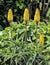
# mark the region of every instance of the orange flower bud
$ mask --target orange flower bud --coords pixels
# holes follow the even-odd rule
[[[40,12],[38,8],[37,8],[35,13],[34,20],[35,22],[39,22],[40,20]]]
[[[12,22],[13,20],[13,14],[12,9],[9,9],[8,12],[8,17],[7,18],[8,22]]]
[[[25,8],[24,15],[24,20],[25,22],[29,21],[29,12],[27,8]]]
[[[44,44],[44,35],[42,35],[44,34],[40,35],[40,46],[43,46]]]

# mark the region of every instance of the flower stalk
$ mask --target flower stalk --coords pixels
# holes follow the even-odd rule
[[[38,8],[36,8],[34,19],[34,20],[36,24],[36,38],[38,38],[38,24],[40,21],[40,12]]]
[[[25,33],[25,43],[27,40],[27,24],[29,20],[29,12],[28,8],[25,8],[24,13],[24,21],[26,25],[25,28],[26,28]]]

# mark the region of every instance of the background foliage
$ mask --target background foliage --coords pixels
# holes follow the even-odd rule
[[[7,20],[7,13],[8,13],[8,10],[9,8],[12,8],[13,11],[13,15],[14,15],[14,22],[22,22],[23,21],[23,12],[24,12],[24,10],[27,7],[30,9],[31,6],[33,12],[31,16],[34,16],[35,10],[37,5],[38,6],[37,4],[39,2],[39,4],[40,4],[40,1],[39,0],[27,0],[25,1],[25,0],[0,0],[0,25],[2,25],[2,27],[3,29],[8,26],[9,26],[9,24]],[[48,11],[48,13],[47,13],[47,18],[46,18],[46,16],[43,15],[41,15],[41,17],[43,20],[48,21],[48,19],[50,20],[50,15],[48,15],[48,13],[50,12],[50,10]],[[30,4],[32,5],[29,7]],[[34,19],[33,17],[31,18]],[[48,9],[50,8],[48,7]],[[32,4],[31,1],[32,1]],[[38,5],[41,6],[41,5]],[[46,13],[43,13],[46,14]],[[43,11],[43,9],[42,10]],[[47,18],[49,18],[47,19]],[[43,17],[44,16],[44,17]],[[46,20],[45,19],[46,19]],[[4,25],[3,25],[4,24]]]

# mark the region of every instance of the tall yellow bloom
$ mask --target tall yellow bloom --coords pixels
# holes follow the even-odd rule
[[[35,22],[39,22],[40,20],[40,12],[38,8],[37,8],[35,12],[34,20]]]
[[[43,46],[44,44],[44,35],[42,35],[44,34],[40,35],[40,46]]]
[[[25,22],[29,21],[29,12],[27,8],[25,8],[24,15],[24,20]]]
[[[7,18],[8,22],[12,22],[13,20],[13,14],[12,9],[9,9],[8,12],[8,17]]]

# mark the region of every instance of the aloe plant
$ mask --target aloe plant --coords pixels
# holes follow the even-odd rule
[[[5,30],[1,31],[2,33],[2,35],[0,35],[0,65],[50,65],[50,53],[49,55],[50,51],[50,25],[49,23],[46,27],[46,24],[42,22],[39,23],[38,28],[38,38],[36,41],[36,27],[34,22],[29,22],[27,25],[27,39],[25,43],[25,34],[26,36],[25,31],[26,30],[25,27],[26,25],[24,23],[20,23],[18,24],[14,22],[12,22],[10,26],[10,27],[5,28]],[[42,34],[43,33],[45,37],[44,36],[45,41],[44,39],[44,43],[43,47],[40,47],[40,41],[39,43],[40,39],[39,38],[40,34]]]

